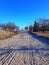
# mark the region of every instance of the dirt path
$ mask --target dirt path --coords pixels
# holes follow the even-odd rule
[[[8,47],[13,48],[20,48],[22,46],[31,47],[44,48],[45,46],[45,49],[47,45],[38,40],[34,38],[30,35],[27,33],[21,33],[19,34],[14,36],[8,39],[2,40],[0,40],[0,48],[7,48],[5,47],[10,48]]]
[[[0,40],[0,65],[49,65],[49,53],[48,46],[40,41],[34,38],[30,35],[27,33],[21,33],[19,34],[14,36],[8,39],[2,40]],[[16,49],[21,49],[21,51],[19,50],[15,50]],[[2,47],[3,50],[1,50]],[[46,50],[43,49],[48,49]],[[32,50],[31,51],[31,49],[32,49]],[[13,49],[14,49],[14,50],[13,50]]]

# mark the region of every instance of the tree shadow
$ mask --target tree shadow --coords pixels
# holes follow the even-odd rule
[[[29,35],[30,35],[34,38],[42,42],[43,43],[47,44],[48,46],[49,44],[49,38],[43,37],[38,36],[29,32],[28,31]]]
[[[4,49],[0,49],[0,56],[8,54],[9,54],[13,51],[10,49],[6,49],[2,48]]]

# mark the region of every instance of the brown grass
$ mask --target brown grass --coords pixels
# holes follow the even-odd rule
[[[42,32],[32,32],[35,34],[39,36],[45,37],[49,38],[49,31],[45,31],[44,33]]]
[[[13,31],[1,30],[0,31],[0,39],[5,39],[9,38],[17,33]]]

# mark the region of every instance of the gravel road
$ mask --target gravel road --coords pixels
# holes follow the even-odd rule
[[[33,37],[31,37],[33,36],[28,33],[19,33],[21,34],[15,35],[12,37],[4,40],[0,40],[0,65],[49,65],[49,45],[46,44],[41,42],[41,41],[38,40]],[[15,49],[19,49],[20,50],[15,50]],[[2,49],[4,50],[1,50]]]
[[[48,45],[43,43],[40,41],[34,38],[28,33],[21,33],[19,34],[14,36],[8,39],[2,40],[0,40],[0,48],[10,48],[8,47],[13,48],[19,48],[23,46],[29,47],[33,48],[32,47],[38,48],[42,48],[46,47],[44,48],[48,47]],[[45,39],[45,41],[46,41],[46,40]]]

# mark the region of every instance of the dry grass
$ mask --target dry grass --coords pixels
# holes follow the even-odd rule
[[[14,35],[15,34],[17,34],[13,31],[9,31],[5,30],[0,30],[0,39],[5,39],[10,37]]]
[[[49,38],[49,31],[45,31],[44,33],[42,32],[32,32],[35,34],[39,36],[45,37]]]

